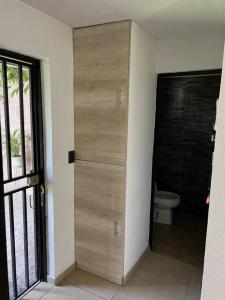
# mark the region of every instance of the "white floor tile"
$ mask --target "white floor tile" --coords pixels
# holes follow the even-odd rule
[[[112,298],[119,288],[119,286],[110,282],[88,273],[80,270],[77,270],[65,279],[67,281],[77,286],[103,298],[108,300]]]
[[[132,277],[126,286],[120,288],[118,292],[113,299],[114,300],[173,300],[183,300],[186,290],[186,286],[158,274],[151,274],[149,271],[148,277],[146,272],[144,273],[139,271]]]
[[[179,261],[174,259],[154,252],[150,252],[148,256],[145,258],[140,267],[142,269],[152,273],[162,275],[172,280],[178,281],[179,283],[187,285],[190,281],[191,276],[193,268],[194,267],[190,265]]]
[[[22,299],[29,300],[60,300],[99,300],[104,299],[109,300],[113,299],[114,300],[199,300],[201,291],[202,270],[192,266],[153,252],[151,252],[144,260],[133,276],[131,277],[126,286],[121,287],[115,284],[85,272],[78,270],[68,276],[60,287],[54,287],[43,282]]]
[[[188,286],[185,298],[184,300],[200,300],[201,295],[202,277],[202,270],[198,268],[194,267],[190,282],[190,283]]]
[[[67,283],[65,283],[65,285],[59,287],[55,287],[48,292],[43,298],[40,299],[44,300],[102,300],[102,298],[98,297],[87,292],[79,288]]]
[[[49,290],[53,288],[53,286],[47,283],[43,282],[42,282],[39,284],[34,288],[27,294],[21,299],[26,300],[37,300],[44,296]]]

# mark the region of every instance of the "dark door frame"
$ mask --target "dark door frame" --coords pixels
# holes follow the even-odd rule
[[[4,199],[3,178],[3,170],[4,169],[0,168],[0,246],[1,244],[0,251],[0,267],[1,265],[0,272],[0,286],[1,296],[3,300],[9,299],[9,291],[8,278],[7,261],[7,257],[6,236],[5,215],[5,204],[3,199]],[[2,166],[2,155],[0,155],[0,166]],[[2,153],[2,146],[0,142],[0,153]],[[1,125],[0,127],[0,141],[1,139]]]
[[[155,123],[154,136],[153,156],[152,157],[152,180],[151,193],[150,214],[150,221],[149,240],[149,244],[151,249],[153,249],[153,237],[154,217],[154,199],[155,187],[155,183],[156,163],[155,165],[156,152],[157,130],[159,121],[158,118],[158,114],[159,92],[159,79],[164,78],[185,77],[201,76],[214,75],[221,75],[222,71],[222,69],[214,69],[210,70],[190,71],[185,72],[163,73],[158,74],[157,80],[156,101]]]
[[[35,196],[38,201],[36,217],[37,225],[36,231],[37,233],[37,238],[36,243],[38,248],[37,252],[38,256],[38,272],[40,281],[47,281],[47,263],[46,240],[46,221],[45,198],[44,190],[41,191],[41,186],[45,188],[44,167],[43,120],[42,111],[41,73],[41,62],[34,58],[3,49],[0,49],[0,62],[2,58],[12,63],[18,63],[29,66],[31,69],[31,108],[33,132],[33,140],[34,148],[36,149],[34,157],[34,163],[40,177],[40,188],[35,189]],[[6,236],[5,219],[4,194],[3,165],[2,158],[2,145],[0,145],[0,246],[0,282],[1,300],[8,300],[9,298],[8,276],[7,263]]]

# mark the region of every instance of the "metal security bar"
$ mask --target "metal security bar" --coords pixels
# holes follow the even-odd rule
[[[1,147],[0,146],[2,160],[0,160],[0,166],[1,170],[0,174],[2,178],[0,192],[2,197],[0,197],[0,210],[5,213],[0,215],[0,226],[3,225],[3,239],[7,253],[7,266],[0,270],[0,278],[8,278],[8,285],[4,284],[1,290],[6,291],[7,297],[0,300],[11,299],[17,299],[40,280],[46,280],[45,222],[44,191],[44,170],[43,147],[42,117],[41,102],[40,79],[40,62],[34,59],[3,50],[0,50],[0,96],[3,102],[0,101],[1,127],[0,133]],[[0,251],[0,255],[4,253]]]
[[[21,137],[22,153],[23,165],[22,163],[23,171],[23,175],[26,175],[26,165],[25,140],[24,120],[24,108],[23,91],[23,81],[22,66],[20,65],[18,66],[19,70],[18,76],[19,78],[19,95],[20,113],[20,127]]]
[[[8,87],[7,74],[6,61],[4,60],[2,60],[2,75],[4,99],[4,104],[5,122],[6,137],[6,141],[7,153],[8,153],[7,157],[8,171],[8,175],[9,179],[12,179],[12,166],[10,156],[9,156],[11,152],[10,133],[9,120],[9,112],[8,93]]]

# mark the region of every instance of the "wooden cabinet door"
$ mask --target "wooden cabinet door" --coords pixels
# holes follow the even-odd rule
[[[75,146],[77,159],[91,161],[102,162],[120,165],[125,165],[127,125],[128,85],[129,70],[130,24],[129,20],[123,22],[113,23],[78,29],[74,29],[74,65],[75,105]]]
[[[123,270],[124,220],[124,183],[124,167],[107,164],[81,161],[77,161],[75,167],[75,240],[76,256],[78,267],[84,270],[109,280],[118,284],[122,284]]]

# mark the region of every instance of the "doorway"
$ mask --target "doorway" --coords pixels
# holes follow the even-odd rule
[[[219,95],[221,74],[221,70],[204,71],[166,74],[158,75],[155,132],[152,191],[150,244],[153,250],[161,254],[169,256],[200,268],[203,266],[208,212],[207,198],[210,194],[210,189],[215,132],[214,127],[216,116],[216,105]],[[177,198],[177,202],[171,210],[169,215],[164,214],[165,210],[161,211],[161,207],[155,202],[160,202],[161,191],[166,192],[163,197]]]
[[[1,261],[0,276],[0,281],[1,299],[17,299],[38,282],[46,279],[46,255],[45,216],[44,171],[42,117],[41,92],[40,61],[29,57],[3,50],[0,50],[0,113],[1,119],[0,142],[0,174],[1,178],[0,189],[0,212],[1,245],[0,252]]]

